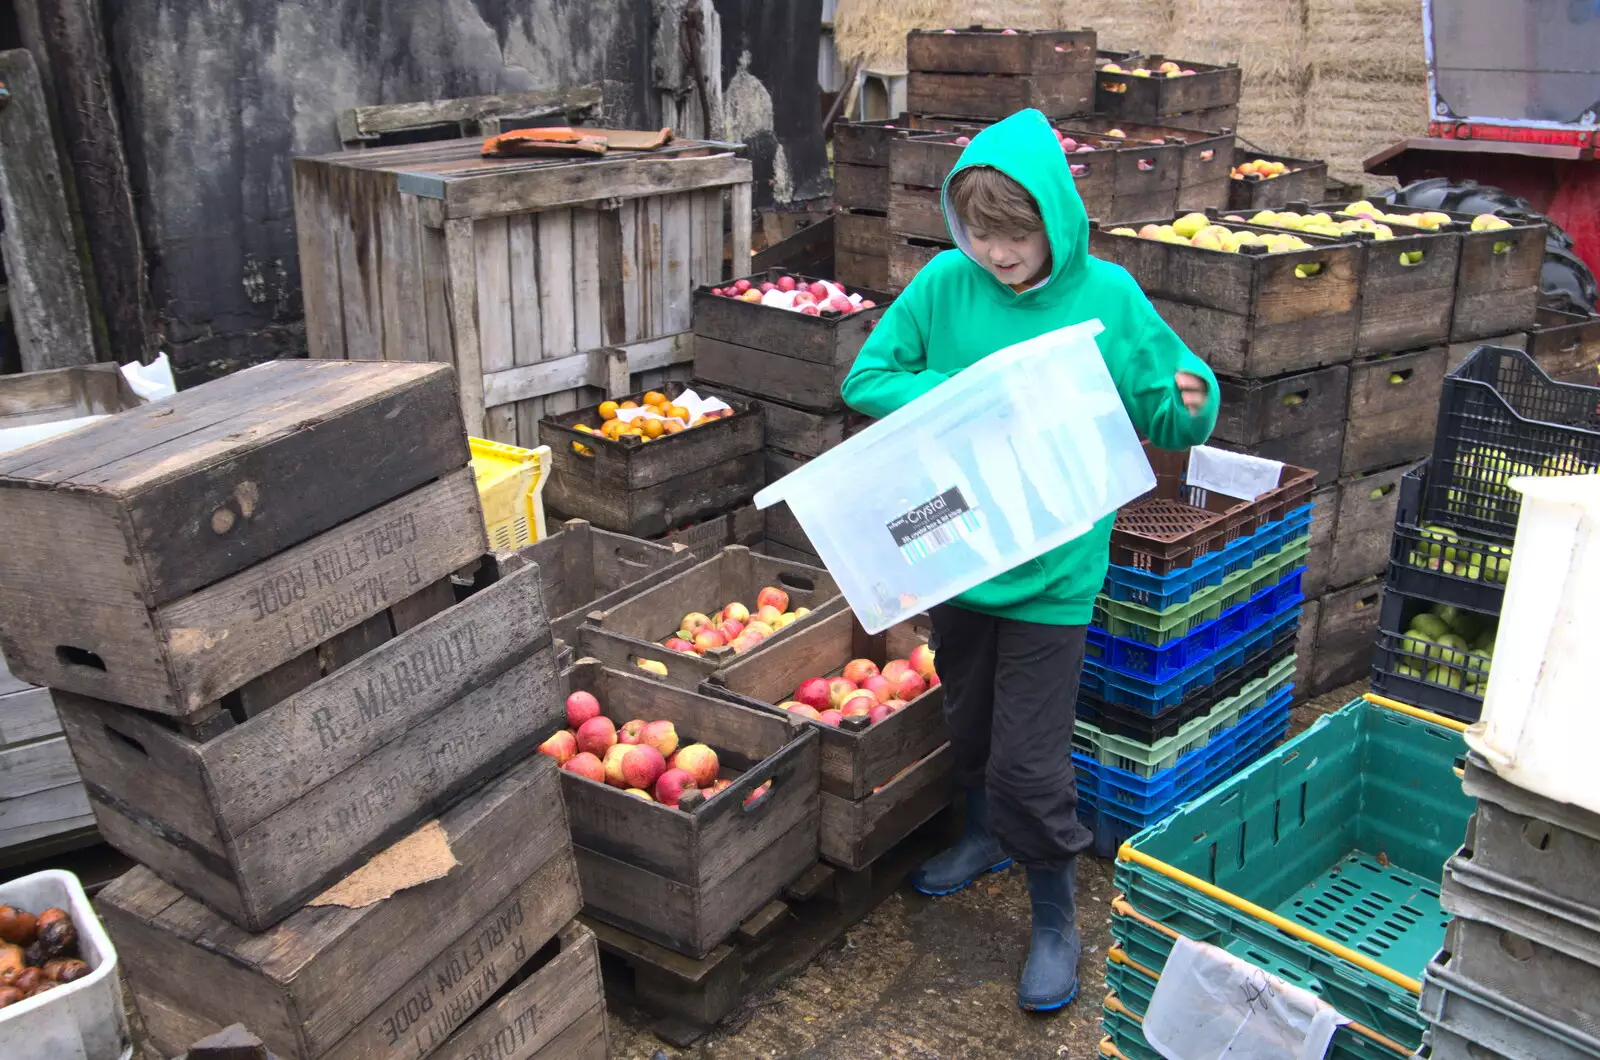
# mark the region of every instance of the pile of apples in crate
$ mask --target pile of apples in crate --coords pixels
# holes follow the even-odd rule
[[[1268,179],[1299,171],[1299,167],[1291,167],[1286,163],[1261,159],[1255,159],[1232,167],[1229,174],[1232,179],[1242,180],[1248,176],[1256,176],[1262,179]]]
[[[829,280],[807,281],[801,278],[784,275],[775,280],[753,284],[749,279],[741,279],[726,287],[711,288],[711,294],[815,316],[830,312],[843,315],[876,307],[876,302],[858,293],[847,292],[845,288]]]
[[[704,655],[713,648],[730,647],[736,653],[742,654],[810,612],[804,606],[789,612],[789,596],[785,591],[768,585],[758,592],[755,611],[737,601],[727,604],[713,616],[695,612],[685,615],[678,630],[661,642],[662,646],[682,654]]]
[[[1142,67],[1137,67],[1126,69],[1119,64],[1114,62],[1105,63],[1098,68],[1101,73],[1122,73],[1140,77],[1158,77],[1173,78],[1183,76],[1191,76],[1196,74],[1196,70],[1181,68],[1178,63],[1171,61],[1164,61],[1154,70]]]
[[[689,743],[680,747],[680,738],[672,721],[633,719],[619,727],[605,714],[599,700],[587,690],[571,692],[565,703],[569,728],[558,731],[541,744],[538,751],[555,759],[562,770],[624,790],[626,794],[677,809],[686,794],[697,791],[703,799],[713,798],[733,783],[721,776],[717,752],[703,743]],[[746,805],[755,800],[770,787],[770,780],[745,797]]]
[[[734,414],[734,409],[724,406],[695,413],[686,405],[673,403],[662,392],[650,391],[643,396],[642,403],[631,400],[602,402],[597,409],[601,424],[597,427],[582,423],[575,424],[573,429],[584,433],[595,434],[617,441],[626,436],[635,436],[646,442],[694,428]],[[575,441],[572,447],[582,455],[591,451]],[[619,413],[633,409],[630,415],[623,416]]]
[[[1132,236],[1165,242],[1183,244],[1205,249],[1236,253],[1243,247],[1253,245],[1264,247],[1268,253],[1280,253],[1313,249],[1312,245],[1291,232],[1274,233],[1266,232],[1236,231],[1215,223],[1203,213],[1189,213],[1169,224],[1146,224],[1137,230],[1130,227],[1111,228],[1112,235]],[[1320,265],[1296,265],[1297,273],[1306,269],[1301,275],[1313,275]],[[1244,218],[1234,215],[1230,218],[1242,222]]]
[[[778,705],[783,709],[837,728],[845,718],[864,717],[872,724],[885,720],[940,682],[934,666],[935,652],[926,645],[919,645],[910,654],[910,659],[893,659],[881,669],[869,659],[855,659],[846,664],[840,675],[831,678],[813,677],[800,682],[792,699]]]

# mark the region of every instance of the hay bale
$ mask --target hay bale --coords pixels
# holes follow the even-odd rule
[[[1407,78],[1384,81],[1352,78],[1341,73],[1315,67],[1309,86],[1308,147],[1329,162],[1330,173],[1345,179],[1362,179],[1364,159],[1404,137],[1425,135],[1427,126],[1427,92],[1425,79]]]

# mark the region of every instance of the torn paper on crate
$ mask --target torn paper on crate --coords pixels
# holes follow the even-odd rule
[[[146,403],[172,396],[177,391],[167,355],[163,353],[148,366],[135,362],[120,366],[120,371],[134,394]],[[106,418],[106,414],[94,414],[0,429],[0,453],[12,451],[68,432]]]
[[[1176,941],[1158,982],[1142,1026],[1147,1042],[1167,1060],[1319,1060],[1326,1055],[1335,1030],[1350,1021],[1317,996],[1217,947],[1180,936]]]
[[[1278,461],[1227,451],[1206,446],[1196,446],[1191,449],[1185,483],[1194,488],[1251,501],[1279,485],[1284,464]]]

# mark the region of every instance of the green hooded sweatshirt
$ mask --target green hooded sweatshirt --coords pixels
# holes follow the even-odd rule
[[[1037,201],[1052,251],[1049,277],[1019,294],[970,258],[970,240],[950,204],[948,178],[944,190],[944,214],[958,248],[935,256],[889,307],[863,347],[841,388],[850,408],[877,419],[890,414],[991,353],[1058,328],[1098,318],[1105,328],[1096,341],[1136,430],[1161,449],[1180,450],[1205,442],[1215,425],[1219,406],[1215,376],[1163,321],[1126,270],[1088,254],[1088,219],[1055,133],[1039,110],[1019,112],[975,135],[951,174],[973,165],[993,166],[1022,185]],[[1108,515],[1086,534],[973,588],[950,602],[965,609],[1028,622],[1062,625],[1087,624],[1107,571],[1114,515]],[[1174,376],[1181,369],[1207,382],[1205,408],[1192,415],[1183,404]]]

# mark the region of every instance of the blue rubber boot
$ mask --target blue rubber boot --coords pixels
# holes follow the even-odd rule
[[[986,793],[981,789],[968,789],[966,793],[966,818],[964,835],[952,847],[928,860],[910,875],[909,881],[914,888],[924,894],[935,896],[948,895],[964,889],[985,873],[1000,871],[1010,866],[1013,860],[1003,853],[987,826],[988,804]]]
[[[1078,991],[1078,966],[1081,950],[1080,937],[1075,918],[1075,859],[1064,870],[1049,872],[1030,868],[1027,874],[1032,906],[1032,930],[1029,953],[1021,978],[1018,997],[1020,1008],[1031,1011],[1051,1011],[1062,1008],[1074,1000]]]

